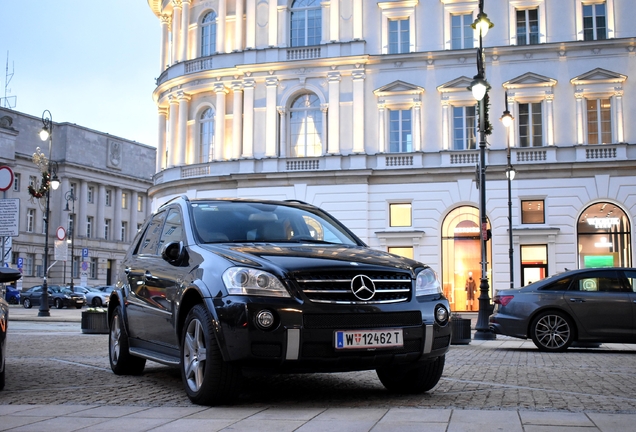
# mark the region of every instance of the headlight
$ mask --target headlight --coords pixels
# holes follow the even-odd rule
[[[426,268],[420,272],[417,276],[416,283],[416,296],[428,295],[435,294],[441,294],[442,292],[441,285],[438,277],[435,271],[429,268]]]
[[[229,294],[240,295],[268,296],[279,297],[290,297],[288,292],[276,276],[264,271],[249,268],[239,267],[234,267],[225,271],[222,278]]]

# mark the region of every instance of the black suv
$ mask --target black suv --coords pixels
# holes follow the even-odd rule
[[[110,330],[109,353],[111,367],[115,374],[141,374],[147,359],[180,368],[186,392],[193,403],[210,405],[231,403],[239,394],[243,370],[266,370],[278,372],[331,372],[375,369],[384,387],[395,392],[417,393],[431,390],[439,382],[450,342],[449,305],[442,292],[437,274],[424,264],[369,248],[348,229],[320,208],[297,201],[273,201],[230,199],[190,199],[181,196],[161,206],[142,227],[124,259],[116,288],[111,295],[108,309]]]

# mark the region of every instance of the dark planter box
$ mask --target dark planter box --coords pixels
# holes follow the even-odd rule
[[[455,317],[451,318],[452,333],[451,342],[452,345],[465,345],[470,344],[471,340],[471,320]]]
[[[82,312],[81,325],[82,333],[97,334],[108,334],[109,332],[108,324],[107,319],[107,313],[103,312]]]

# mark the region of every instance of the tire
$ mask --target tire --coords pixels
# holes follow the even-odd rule
[[[54,304],[57,309],[62,309],[63,307],[63,303],[61,299],[58,298],[54,300]]]
[[[232,404],[239,395],[242,376],[241,369],[223,360],[215,335],[212,316],[204,305],[199,304],[193,307],[188,314],[185,321],[180,344],[181,367],[181,373],[186,393],[191,401],[196,404],[205,405]]]
[[[117,375],[141,375],[145,367],[146,359],[130,355],[129,348],[128,336],[122,320],[122,313],[121,306],[117,306],[114,311],[110,322],[109,339],[109,359],[112,371]]]
[[[413,394],[419,394],[430,390],[436,386],[442,375],[445,363],[445,354],[431,361],[425,362],[419,362],[413,365],[407,366],[390,366],[381,368],[376,370],[378,377],[387,390],[394,393]]]
[[[548,311],[538,315],[532,322],[530,329],[530,334],[534,343],[540,351],[549,352],[563,352],[574,342],[575,328],[570,318],[561,312],[555,311]]]
[[[23,301],[23,307],[27,309],[30,309],[32,307],[32,303],[30,299],[29,298],[25,298]]]
[[[102,305],[102,303],[101,298],[96,296],[96,297],[93,298],[92,303],[91,301],[92,306],[97,307],[101,307]]]
[[[76,305],[76,309],[81,309],[82,307],[82,305]]]

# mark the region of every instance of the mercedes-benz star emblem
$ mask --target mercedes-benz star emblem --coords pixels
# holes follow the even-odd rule
[[[371,300],[374,296],[376,291],[375,286],[373,282],[368,276],[362,275],[357,275],[352,279],[351,284],[351,289],[354,296],[360,300],[365,301]]]

